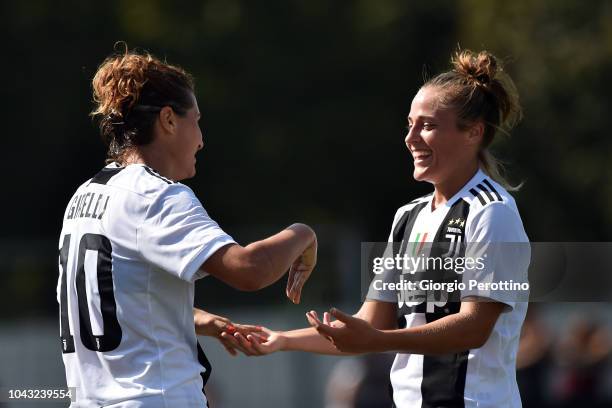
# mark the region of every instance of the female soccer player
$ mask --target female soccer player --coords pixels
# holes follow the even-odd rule
[[[204,145],[198,122],[200,117],[191,76],[182,69],[165,63],[146,53],[128,52],[109,57],[100,66],[92,82],[96,107],[92,114],[99,118],[102,137],[109,147],[107,166],[77,189],[65,212],[60,240],[60,270],[57,292],[60,309],[60,332],[68,386],[76,389],[72,407],[202,407],[208,405],[202,386],[210,373],[210,367],[196,340],[196,328],[199,334],[217,335],[231,323],[227,319],[194,309],[194,281],[210,274],[239,290],[258,290],[276,281],[290,268],[286,294],[294,302],[299,302],[302,288],[315,265],[317,243],[314,231],[304,224],[294,224],[275,235],[244,247],[240,246],[211,219],[191,189],[178,181],[195,176],[195,155]]]
[[[428,248],[430,256],[454,259],[480,254],[482,264],[456,276],[461,283],[469,278],[483,284],[513,280],[523,283],[530,256],[528,241],[515,203],[488,147],[501,129],[509,129],[519,117],[521,111],[513,82],[490,53],[463,51],[454,55],[452,69],[426,82],[413,99],[408,119],[408,132],[405,141],[414,163],[414,179],[431,183],[434,188],[433,194],[419,198],[400,208],[395,215],[389,242],[401,242],[400,251],[419,257],[421,248]],[[391,371],[394,403],[398,407],[521,407],[515,376],[515,362],[521,327],[528,303],[517,301],[514,294],[496,290],[466,289],[449,295],[449,300],[426,293],[376,290],[372,284],[366,300],[355,317],[333,309],[320,321],[315,311],[306,314],[312,328],[283,332],[267,331],[267,336],[234,334],[234,344],[240,344],[252,354],[259,355],[279,350],[299,350],[330,354],[398,351]],[[402,272],[402,278],[415,281],[441,276],[439,268],[429,267],[423,270]],[[377,281],[398,281],[398,274],[386,274]],[[222,333],[230,341],[232,336]],[[330,315],[337,319],[331,323]]]

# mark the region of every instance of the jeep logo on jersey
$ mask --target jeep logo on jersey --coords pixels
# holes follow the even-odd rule
[[[392,236],[396,242],[401,242],[399,254],[404,254],[416,261],[431,261],[413,268],[408,271],[402,269],[397,279],[401,281],[409,281],[414,285],[410,287],[400,286],[397,291],[398,316],[402,321],[405,315],[413,313],[440,314],[448,314],[457,312],[458,303],[451,306],[449,302],[457,302],[460,298],[459,290],[450,294],[444,290],[429,286],[425,287],[419,284],[430,282],[444,284],[455,281],[458,276],[453,267],[449,269],[443,265],[450,264],[452,259],[462,257],[465,251],[465,232],[469,210],[469,202],[460,198],[452,204],[442,219],[435,215],[422,211],[426,206],[428,202],[419,203],[399,219]],[[434,233],[432,226],[435,228],[437,223],[437,228]]]
[[[441,308],[445,306],[449,299],[448,292],[441,290],[437,290],[435,291],[423,289],[422,281],[417,280],[410,282],[414,283],[414,289],[409,289],[407,285],[402,289],[398,290],[397,296],[398,300],[398,308],[400,309],[405,305],[409,308],[413,308],[420,305],[425,305],[425,313],[432,313],[435,311],[435,307]],[[407,282],[402,278],[400,278],[400,283]]]

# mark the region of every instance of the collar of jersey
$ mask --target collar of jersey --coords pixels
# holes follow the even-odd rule
[[[472,188],[477,184],[484,178],[486,178],[486,175],[480,167],[472,178],[455,194],[445,203],[443,205],[439,206],[433,211],[431,211],[431,205],[434,195],[433,193],[428,197],[427,204],[425,208],[431,213],[435,213],[439,210],[443,208],[450,208],[457,200],[466,195],[470,188]]]
[[[142,163],[131,163],[126,166],[123,166],[116,162],[111,162],[113,163],[109,163],[105,168],[124,168],[124,169],[134,165],[142,167],[145,167],[146,165]]]
[[[149,166],[143,163],[131,163],[126,166],[121,166],[119,163],[115,162],[111,162],[113,163],[109,163],[105,168],[127,168],[131,166],[135,166],[151,168]]]

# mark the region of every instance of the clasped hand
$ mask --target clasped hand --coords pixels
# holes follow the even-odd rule
[[[323,337],[328,340],[336,351],[344,353],[355,354],[380,351],[383,333],[364,320],[347,314],[334,308],[324,313],[322,322],[315,311],[306,312],[306,317],[310,325]],[[283,332],[273,331],[257,325],[257,329],[250,332],[240,331],[233,332],[225,331],[221,333],[221,338],[233,347],[250,356],[259,356],[269,354],[284,349],[287,343],[287,334]],[[331,321],[332,317],[338,320]]]

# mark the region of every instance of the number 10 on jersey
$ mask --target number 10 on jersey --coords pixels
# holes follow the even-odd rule
[[[59,255],[61,272],[60,295],[60,335],[63,353],[70,353],[75,352],[74,338],[71,334],[68,310],[68,287],[76,287],[76,299],[70,299],[78,302],[78,319],[81,343],[89,350],[101,352],[111,351],[117,348],[121,341],[122,333],[117,317],[112,274],[112,248],[110,240],[103,235],[87,233],[81,237],[77,250],[76,273],[70,274],[72,278],[69,283],[68,276],[68,260],[75,255],[70,253],[70,245],[71,235],[65,235]],[[103,335],[94,335],[92,328],[90,311],[86,286],[87,278],[85,267],[86,254],[88,250],[96,252],[96,271],[86,271],[95,274],[98,286],[100,310],[103,323]]]

